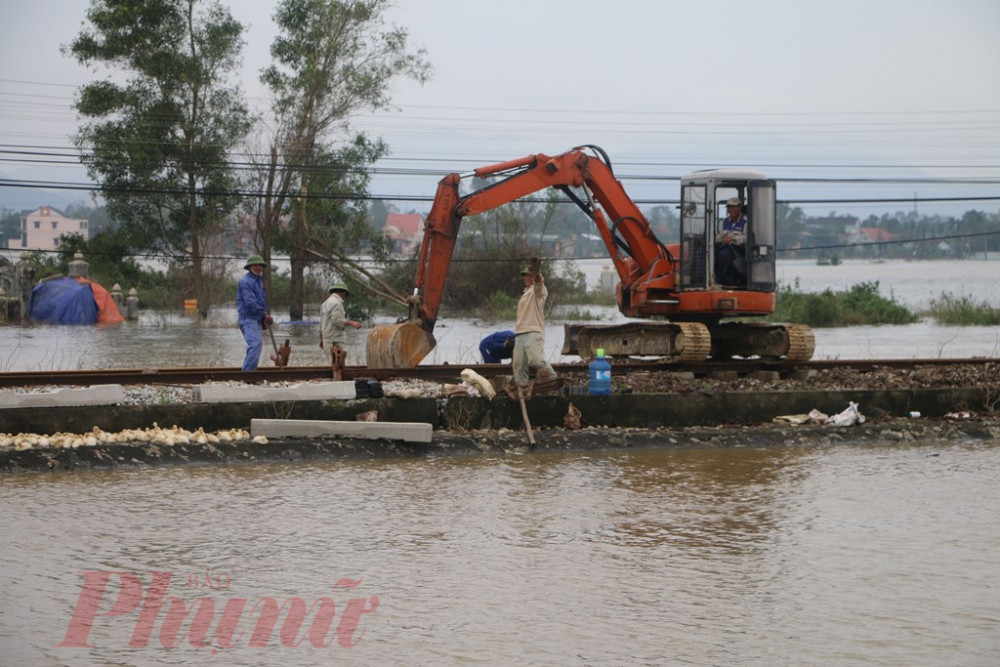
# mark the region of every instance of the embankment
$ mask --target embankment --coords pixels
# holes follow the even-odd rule
[[[922,440],[926,439],[1000,441],[1000,419],[974,417],[989,413],[995,398],[982,388],[941,389],[637,394],[605,396],[535,396],[526,403],[539,451],[584,451],[655,447],[723,447]],[[131,443],[62,449],[0,450],[0,471],[60,470],[217,462],[462,455],[502,452],[525,447],[527,440],[518,403],[503,397],[490,402],[480,398],[414,399],[383,398],[358,400],[252,403],[36,408],[7,409],[0,412],[0,433],[89,433],[95,426],[108,433],[157,425],[210,432],[236,428],[248,429],[252,419],[355,420],[360,413],[376,410],[379,422],[429,422],[435,429],[431,444],[355,438],[274,439],[264,445],[247,440],[233,443],[173,446]],[[826,425],[786,426],[771,423],[776,416],[807,413],[814,408],[832,416],[850,404],[856,402],[867,419],[864,425],[845,427]],[[579,412],[580,429],[564,427],[571,403]],[[973,419],[942,419],[953,412],[970,412]],[[905,417],[912,412],[922,413],[919,419]]]

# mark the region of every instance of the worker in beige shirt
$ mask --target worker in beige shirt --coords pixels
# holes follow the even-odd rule
[[[528,388],[530,370],[536,370],[536,374],[544,373],[546,378],[555,378],[556,374],[550,363],[545,359],[544,344],[544,308],[548,293],[541,274],[539,258],[532,258],[528,266],[521,271],[525,287],[518,303],[515,327],[515,341],[513,355],[513,375],[515,383],[523,389]],[[530,395],[530,388],[526,393]]]

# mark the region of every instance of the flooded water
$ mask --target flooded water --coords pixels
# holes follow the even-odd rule
[[[0,665],[558,665],[995,665],[1000,654],[1000,484],[1000,442],[915,442],[879,446],[850,444],[732,449],[663,449],[631,452],[486,455],[479,457],[293,463],[0,475],[0,577]],[[172,314],[145,313],[140,321],[106,329],[75,327],[0,328],[1,369],[237,365],[244,354],[233,312],[221,308],[206,325]],[[997,328],[941,328],[927,322],[907,327],[871,327],[818,331],[817,357],[997,356]],[[475,361],[477,339],[499,324],[442,320],[434,361]],[[802,266],[781,267],[804,283],[839,288],[874,278],[886,287],[894,269]],[[948,288],[996,304],[985,283],[1000,263],[963,264]],[[293,342],[293,364],[321,363],[315,326],[278,326]],[[547,338],[553,358],[558,358],[562,323],[554,323]],[[352,355],[363,350],[364,328],[352,341]],[[937,264],[923,267],[941,277],[953,270]],[[898,299],[926,293],[898,286]]]
[[[0,476],[0,528],[6,537],[0,552],[4,597],[0,612],[0,654],[8,665],[275,665],[442,665],[465,664],[515,665],[994,665],[1000,652],[1000,521],[1000,446],[928,442],[896,446],[654,451],[186,468]],[[287,606],[271,629],[259,630],[269,597]],[[300,628],[287,619],[297,600],[309,609]],[[96,607],[80,602],[84,581],[90,581]],[[317,622],[323,598],[332,600],[334,616]],[[246,600],[242,613],[224,622],[224,608]],[[157,608],[154,576],[166,600]]]
[[[139,321],[106,328],[68,326],[0,327],[0,371],[69,370],[84,368],[147,368],[181,366],[240,366],[245,350],[233,307],[213,308],[209,321],[200,322],[177,313],[142,311]],[[1000,308],[1000,261],[889,262],[881,264],[851,261],[834,267],[804,262],[778,262],[778,274],[781,284],[797,284],[802,291],[844,290],[862,282],[879,282],[880,293],[918,311],[926,308],[930,300],[947,293]],[[1000,327],[968,327],[940,326],[930,318],[916,324],[903,326],[870,326],[816,330],[816,359],[828,359],[1000,357]],[[450,318],[443,312],[434,331],[439,345],[423,363],[479,364],[478,342],[494,330],[512,328],[513,321],[492,322]],[[325,364],[328,358],[318,346],[318,324],[290,324],[277,313],[276,344],[290,339],[293,365]],[[551,362],[578,362],[579,358],[561,356],[564,321],[580,321],[558,308],[547,321],[546,354]],[[367,328],[347,330],[348,364],[364,364]],[[608,261],[587,260],[577,263],[593,288]],[[625,321],[614,307],[586,307],[599,324]],[[265,336],[264,365],[270,364],[271,341]]]

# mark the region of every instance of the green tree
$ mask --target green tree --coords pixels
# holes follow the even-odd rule
[[[397,27],[386,27],[384,15],[391,3],[387,0],[282,0],[273,16],[280,32],[270,48],[275,63],[262,72],[262,80],[274,94],[273,111],[275,132],[263,164],[263,195],[254,216],[258,226],[262,254],[268,259],[280,216],[288,215],[293,223],[289,240],[291,263],[291,319],[300,319],[303,313],[303,277],[308,239],[320,230],[310,230],[305,202],[321,194],[310,182],[320,161],[333,155],[356,160],[349,167],[357,170],[382,156],[387,148],[380,142],[356,136],[340,143],[364,150],[337,150],[335,137],[351,137],[348,115],[362,109],[387,109],[390,103],[389,83],[401,75],[424,83],[430,71],[422,50],[408,51],[406,31]],[[323,216],[327,231],[349,223],[343,216]],[[295,211],[293,196],[305,192]],[[365,190],[358,190],[352,196],[363,199]],[[368,184],[355,182],[359,188]]]
[[[2,247],[7,247],[7,242],[13,239],[20,239],[21,232],[20,227],[20,213],[16,211],[4,208],[0,208],[0,241],[3,241]]]
[[[220,3],[208,0],[92,0],[84,28],[68,48],[68,53],[86,66],[103,66],[110,70],[108,78],[83,85],[77,94],[76,109],[86,120],[74,139],[92,178],[100,183],[110,216],[121,223],[118,232],[132,248],[159,251],[176,260],[191,263],[194,291],[202,317],[207,315],[218,281],[210,281],[210,272],[220,279],[226,270],[223,262],[208,263],[205,256],[217,240],[226,219],[238,203],[238,192],[227,153],[242,140],[249,127],[249,117],[241,91],[230,83],[240,58],[243,28]]]
[[[370,223],[375,229],[383,229],[388,215],[392,213],[398,212],[395,205],[390,201],[378,199],[374,199],[370,201],[367,216]]]
[[[109,231],[115,226],[108,213],[107,209],[104,205],[96,203],[92,206],[82,203],[72,204],[67,207],[65,212],[68,217],[84,219],[88,220],[88,235],[92,237],[105,231]]]

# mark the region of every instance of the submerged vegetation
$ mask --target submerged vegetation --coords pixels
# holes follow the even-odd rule
[[[935,318],[940,324],[966,326],[985,326],[1000,325],[1000,309],[991,307],[987,302],[974,303],[970,297],[963,295],[958,297],[946,292],[938,298],[931,301],[929,314]]]
[[[911,324],[920,318],[892,297],[886,298],[879,294],[879,281],[858,283],[845,291],[825,290],[819,293],[804,293],[796,291],[799,287],[797,280],[795,286],[782,286],[776,296],[776,308],[769,320],[805,324],[815,327],[831,327],[890,324]]]

